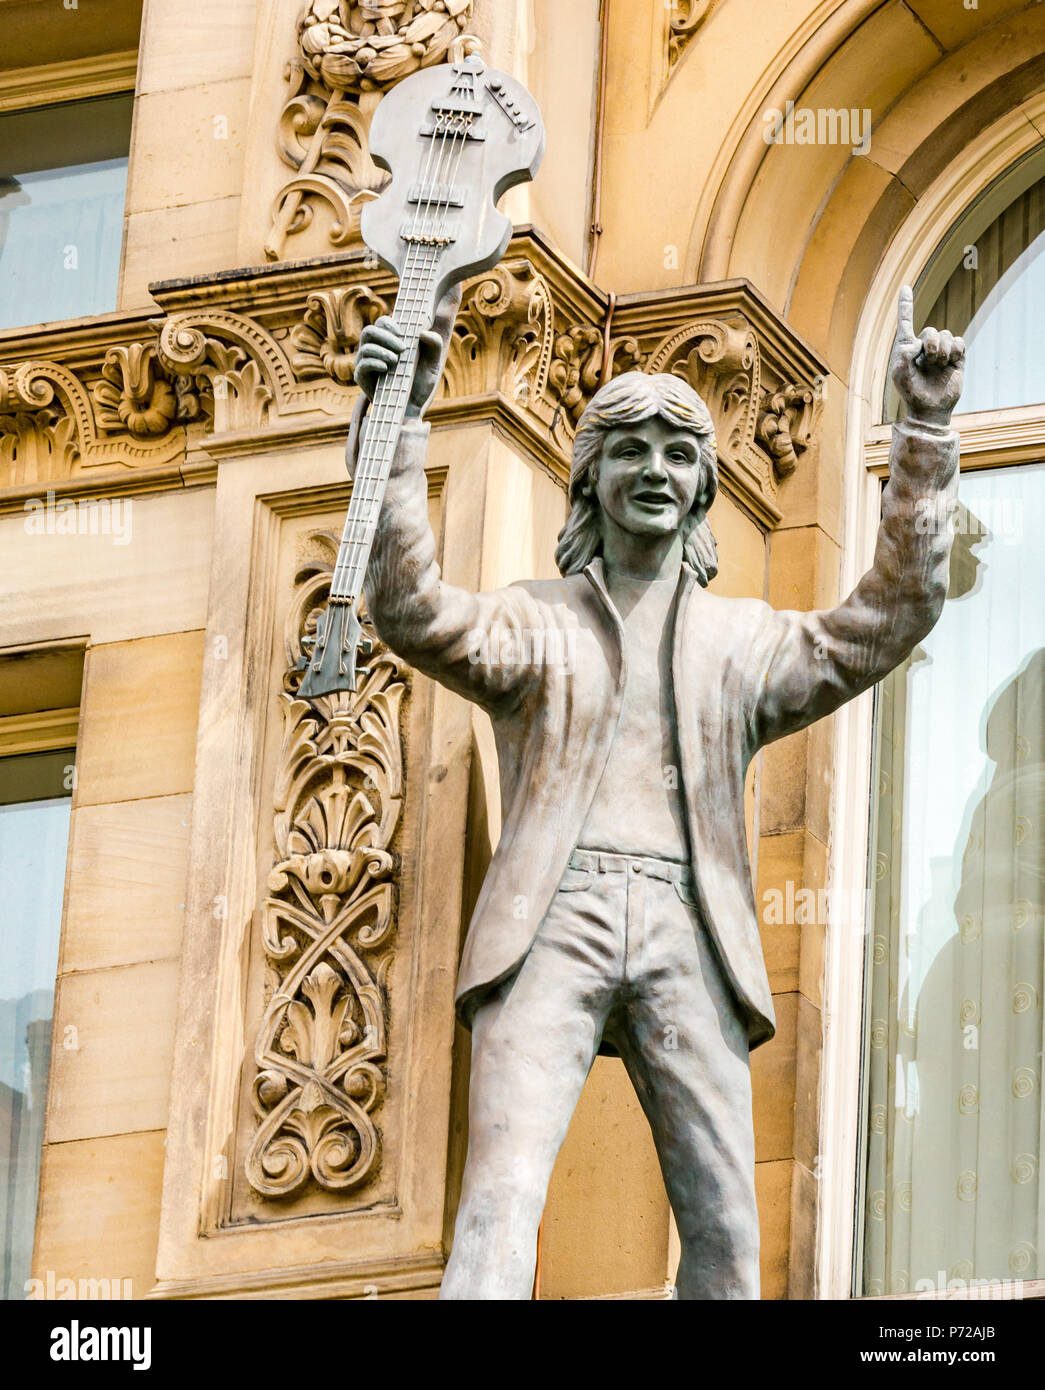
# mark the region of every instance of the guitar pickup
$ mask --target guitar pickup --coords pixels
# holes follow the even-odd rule
[[[464,191],[451,185],[428,184],[415,184],[408,193],[407,202],[411,204],[425,203],[461,209],[464,205]]]
[[[480,141],[486,141],[486,134],[474,126],[465,127],[454,132],[448,132],[446,126],[442,124],[429,123],[422,124],[419,131],[420,137],[447,136],[451,138],[458,138],[463,134],[467,140]]]

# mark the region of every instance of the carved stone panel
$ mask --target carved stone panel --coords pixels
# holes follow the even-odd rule
[[[360,206],[382,188],[387,176],[369,159],[368,130],[380,94],[410,73],[445,60],[462,37],[471,17],[472,0],[308,0],[297,21],[297,54],[287,66],[288,95],[279,122],[277,145],[281,161],[295,172],[278,191],[264,250],[268,260],[282,259],[288,239],[310,226],[317,212],[327,219],[329,246],[337,248],[349,244],[357,234]]]
[[[337,551],[337,536],[321,531],[308,537],[316,553],[299,571],[285,630],[286,662],[280,698],[284,729],[274,793],[274,861],[259,918],[267,966],[266,1007],[255,1039],[251,1093],[256,1125],[244,1165],[251,1188],[262,1197],[278,1199],[303,1195],[312,1188],[343,1196],[363,1192],[376,1181],[382,1162],[380,1115],[385,1090],[389,1012],[386,984],[396,926],[395,847],[402,811],[403,753],[400,725],[407,682],[399,660],[377,643],[358,690],[309,701],[300,698],[302,640],[312,634],[326,596]]]

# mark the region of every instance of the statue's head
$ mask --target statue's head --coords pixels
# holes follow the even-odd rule
[[[556,561],[563,576],[578,572],[602,552],[606,516],[634,535],[650,537],[651,543],[668,534],[681,534],[685,559],[705,586],[717,571],[717,551],[706,517],[718,487],[716,444],[712,420],[703,399],[680,377],[630,372],[616,378],[597,392],[578,422],[569,488],[571,512],[558,538]]]

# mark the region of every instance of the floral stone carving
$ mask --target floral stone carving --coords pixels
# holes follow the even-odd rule
[[[256,1038],[253,1101],[259,1123],[245,1163],[250,1186],[266,1198],[289,1197],[313,1185],[342,1194],[373,1180],[380,1166],[381,1141],[376,1119],[384,1090],[388,1007],[385,984],[395,926],[394,839],[402,811],[403,769],[400,716],[407,685],[400,662],[371,635],[375,648],[357,691],[307,701],[299,698],[302,656],[329,588],[338,542],[333,534],[317,533],[310,539],[327,553],[301,569],[286,631],[288,665],[283,683],[284,736],[274,798],[276,856],[262,913],[263,945],[276,982]]]
[[[360,205],[381,190],[387,177],[369,158],[368,139],[369,122],[381,93],[414,71],[444,61],[462,40],[473,10],[471,0],[310,0],[297,20],[298,57],[287,66],[287,77],[291,90],[280,117],[278,143],[281,160],[296,172],[277,194],[265,254],[271,261],[282,257],[286,239],[310,226],[317,208],[325,203],[334,217],[327,234],[332,247],[348,245],[357,230]]]

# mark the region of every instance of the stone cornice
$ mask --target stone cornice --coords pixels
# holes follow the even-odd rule
[[[85,58],[12,70],[4,72],[3,89],[0,93],[0,113],[124,92],[133,92],[135,88],[138,58],[136,49]]]
[[[157,312],[119,313],[0,334],[0,511],[44,484],[63,494],[198,485],[207,470],[185,465],[205,452],[211,460],[343,432],[355,401],[354,356],[362,328],[393,308],[396,280],[361,249],[337,255],[153,284]],[[716,426],[722,486],[767,528],[781,520],[780,488],[814,439],[826,366],[746,280],[610,298],[531,226],[518,227],[502,264],[465,286],[442,386],[429,414],[434,426],[489,420],[560,481],[567,479],[576,423],[601,382],[628,370],[673,373],[690,382],[708,403]]]

